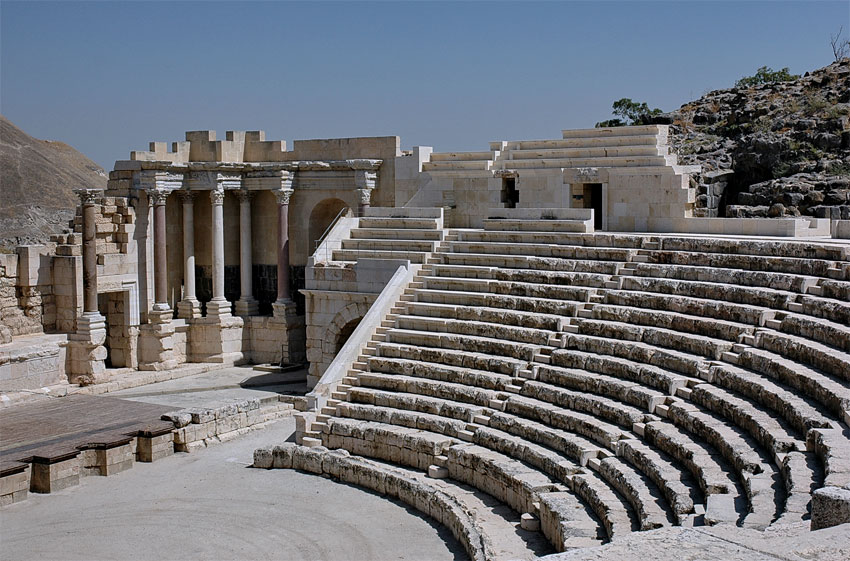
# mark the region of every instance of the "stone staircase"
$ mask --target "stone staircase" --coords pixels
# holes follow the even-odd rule
[[[381,323],[325,406],[306,423],[298,441],[305,446],[336,449],[474,487],[517,511],[524,529],[538,528],[557,551],[604,542],[632,532],[674,525],[736,525],[757,529],[809,520],[813,492],[818,488],[850,486],[850,302],[850,245],[838,243],[643,235],[575,233],[493,219],[484,230],[449,231]]]
[[[414,263],[423,263],[427,256],[436,250],[445,235],[441,209],[399,209],[375,207],[367,209],[366,214],[358,219],[357,227],[351,229],[349,239],[342,239],[340,248],[333,251],[331,261],[354,262],[362,258],[391,259],[407,259]]]

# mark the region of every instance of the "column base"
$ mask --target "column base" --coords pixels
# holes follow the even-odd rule
[[[68,355],[67,370],[69,382],[84,385],[99,383],[105,381],[105,361],[107,357],[107,350],[104,344],[106,340],[106,327],[105,318],[97,312],[86,312],[77,319],[77,329],[75,333],[70,335],[67,350]]]
[[[232,316],[232,307],[230,302],[226,300],[214,300],[207,302],[207,318],[224,318]]]
[[[252,296],[247,298],[241,298],[235,302],[235,312],[237,316],[253,316],[258,314],[259,307],[257,301]]]
[[[196,299],[188,299],[178,302],[177,306],[178,318],[185,319],[193,319],[202,317],[200,302]]]

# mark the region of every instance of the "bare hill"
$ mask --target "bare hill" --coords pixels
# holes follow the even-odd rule
[[[107,176],[101,167],[70,146],[62,142],[36,139],[25,133],[0,114],[0,246],[11,246],[22,243],[37,243],[46,241],[51,233],[61,231],[73,216],[77,200],[72,190],[81,187],[106,188]]]

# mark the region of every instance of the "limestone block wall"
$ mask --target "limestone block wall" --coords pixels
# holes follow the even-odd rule
[[[42,333],[45,329],[52,330],[56,328],[56,305],[54,296],[52,264],[53,248],[49,246],[19,246],[14,254],[0,254],[0,343],[11,341],[12,336]]]
[[[62,334],[52,334],[19,340],[14,344],[0,345],[0,392],[12,392],[37,388],[59,384],[67,380],[65,373],[66,347],[67,336]]]

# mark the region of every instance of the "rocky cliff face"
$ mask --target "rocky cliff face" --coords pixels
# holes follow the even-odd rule
[[[702,176],[696,178],[698,189],[697,215],[738,217],[789,216],[809,215],[818,217],[850,219],[850,59],[844,59],[795,80],[752,87],[713,91],[673,112],[662,115],[655,122],[671,124],[671,139],[682,164],[700,164],[703,168]]]
[[[48,239],[51,233],[61,232],[74,216],[77,199],[72,190],[79,187],[106,188],[107,177],[103,169],[73,148],[61,142],[41,140],[31,137],[19,129],[0,114],[0,248],[11,248],[18,244],[42,243]]]

